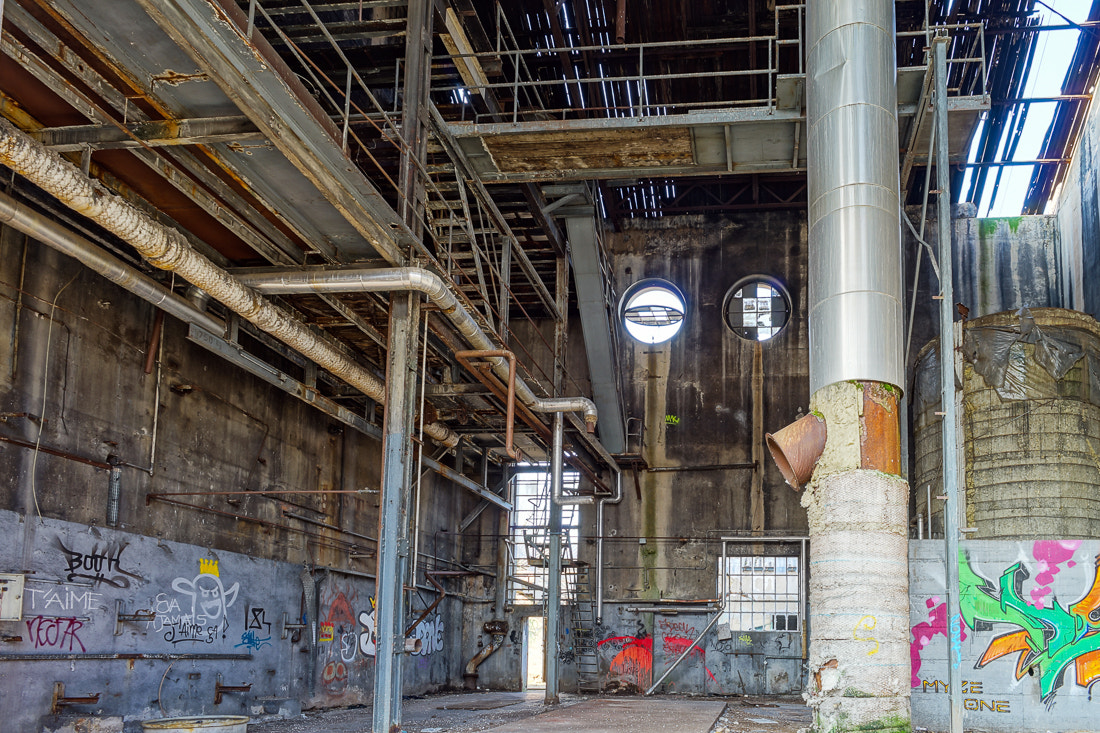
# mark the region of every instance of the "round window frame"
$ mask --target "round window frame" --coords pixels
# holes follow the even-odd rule
[[[777,278],[767,275],[758,273],[743,277],[735,282],[727,291],[722,303],[722,319],[727,328],[740,339],[748,342],[765,343],[770,342],[782,334],[789,324],[793,316],[793,302],[790,294],[786,287]],[[730,323],[729,302],[734,299],[735,294],[746,286],[755,283],[762,283],[767,285],[782,296],[786,307],[787,318],[774,334],[762,341],[758,339],[751,339],[739,331],[745,326],[735,326]]]
[[[648,346],[666,343],[677,337],[682,331],[687,319],[688,301],[682,290],[674,283],[666,279],[658,277],[649,277],[632,283],[623,293],[619,300],[617,311],[619,322],[628,337],[634,342]],[[651,288],[658,288],[669,292],[679,299],[684,309],[678,328],[674,333],[659,341],[646,341],[638,338],[631,332],[627,326],[626,310],[630,301],[641,292]]]

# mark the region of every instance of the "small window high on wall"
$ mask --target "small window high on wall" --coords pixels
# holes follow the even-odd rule
[[[686,310],[686,299],[680,290],[670,282],[656,278],[639,281],[626,290],[621,300],[620,315],[625,329],[635,340],[650,344],[662,343],[674,337],[682,327]]]
[[[753,276],[740,280],[727,292],[723,309],[726,323],[738,336],[751,341],[767,341],[777,335],[789,321],[791,313],[791,302],[789,294],[776,280],[763,276]]]

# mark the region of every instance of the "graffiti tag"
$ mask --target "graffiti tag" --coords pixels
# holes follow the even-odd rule
[[[58,545],[66,558],[66,580],[71,582],[78,579],[91,580],[96,586],[104,584],[117,588],[129,588],[131,580],[145,580],[139,575],[121,568],[121,555],[128,545],[111,543],[96,544],[91,552],[85,553],[69,549],[58,539]]]
[[[99,608],[102,600],[102,594],[80,587],[63,586],[59,588],[40,589],[27,587],[25,593],[29,603],[29,610],[56,611],[60,612],[69,611],[88,612]]]
[[[413,636],[421,641],[421,649],[414,654],[421,656],[427,656],[438,651],[443,651],[444,643],[443,635],[444,629],[443,620],[437,612],[433,619],[423,621],[417,626]]]
[[[80,653],[86,650],[78,635],[79,630],[83,627],[84,622],[74,617],[52,617],[38,616],[26,621],[29,636],[35,648],[48,647],[73,652],[79,648]]]
[[[261,639],[255,630],[247,630],[241,634],[241,643],[235,645],[234,648],[239,648],[243,647],[252,650],[258,650],[270,645],[270,636],[262,638]]]
[[[877,621],[876,617],[869,615],[865,615],[858,621],[853,629],[853,640],[858,641],[870,642],[874,644],[874,648],[867,652],[868,657],[879,652],[880,646],[879,642],[874,637],[870,635],[875,629],[877,625]],[[866,634],[862,637],[858,634]]]
[[[1077,686],[1086,688],[1100,678],[1100,575],[1095,568],[1092,584],[1078,602],[1065,609],[1055,597],[1047,608],[1032,605],[1021,597],[1023,584],[1030,574],[1020,561],[1004,569],[997,585],[975,573],[968,558],[960,558],[961,610],[966,624],[972,628],[978,622],[1011,624],[1019,629],[998,636],[991,641],[975,667],[981,668],[1002,657],[1017,654],[1015,674],[1017,681],[1032,670],[1039,676],[1041,701],[1049,703],[1063,683],[1067,667],[1075,665]],[[1100,556],[1096,562],[1100,570]]]

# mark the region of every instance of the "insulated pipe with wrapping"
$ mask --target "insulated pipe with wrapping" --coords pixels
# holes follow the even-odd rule
[[[149,262],[160,269],[175,272],[222,303],[240,316],[378,402],[385,402],[386,385],[283,309],[272,303],[194,250],[179,232],[158,222],[83,174],[79,169],[21,131],[5,119],[0,119],[0,161],[77,212],[87,217],[130,244]],[[434,423],[424,427],[425,434],[450,448],[457,444],[459,436],[442,424]]]
[[[428,270],[414,267],[383,268],[382,269],[356,268],[301,270],[275,272],[235,273],[240,282],[261,293],[276,294],[417,291],[423,293],[457,329],[465,341],[478,351],[498,348],[455,296],[440,277]],[[533,411],[543,413],[582,412],[589,432],[593,432],[598,416],[595,404],[585,397],[539,398],[522,378],[516,378],[516,396]],[[489,357],[494,371],[506,384],[509,378],[509,365],[507,359],[500,357]]]

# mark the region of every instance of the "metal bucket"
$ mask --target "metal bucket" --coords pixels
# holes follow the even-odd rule
[[[151,719],[142,723],[142,731],[161,733],[246,733],[249,718],[245,716],[205,716]]]

